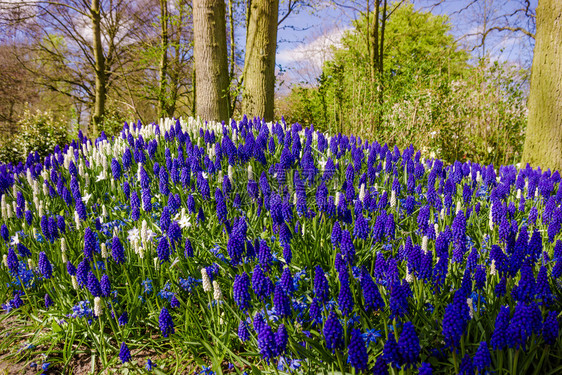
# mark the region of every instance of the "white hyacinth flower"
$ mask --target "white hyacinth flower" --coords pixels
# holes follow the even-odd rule
[[[201,270],[202,278],[202,282],[203,290],[206,292],[210,292],[213,290],[211,284],[210,279],[207,272],[205,268],[202,268]]]
[[[457,201],[456,207],[456,211],[457,215],[459,212],[460,210],[461,212],[462,206],[460,201]]]
[[[364,202],[365,194],[365,185],[366,184],[362,183],[360,189],[359,196],[359,200],[362,202]]]
[[[251,165],[249,164],[247,169],[248,179],[249,180],[253,180],[253,170]]]
[[[467,303],[469,307],[469,315],[471,319],[474,318],[474,313],[473,302],[472,298],[467,298]]]
[[[78,290],[79,288],[78,282],[77,281],[76,276],[71,276],[72,285],[75,290]]]
[[[94,300],[94,315],[97,317],[101,316],[103,312],[101,301],[101,298],[99,297],[95,297]]]
[[[491,263],[490,270],[490,275],[496,275],[496,271],[495,260],[493,259]]]
[[[76,229],[79,229],[80,227],[80,219],[78,214],[77,211],[74,211],[74,218]]]
[[[341,192],[337,191],[335,197],[335,206],[337,207],[340,201],[341,197]]]
[[[148,225],[146,221],[147,220],[143,220],[141,227],[140,236],[143,243],[146,243],[148,239],[147,234],[148,236]]]
[[[108,254],[105,242],[100,244],[101,251],[101,255],[103,259],[104,259],[108,258]]]
[[[29,258],[28,261],[28,267],[29,269],[33,269],[34,268],[34,264],[32,259]]]
[[[425,234],[422,238],[422,243],[421,247],[425,255],[426,253],[427,255],[428,245],[428,238]]]
[[[391,208],[396,206],[397,201],[396,197],[396,193],[395,190],[392,190],[391,193],[390,202],[390,206]]]
[[[222,292],[218,283],[215,279],[212,284],[213,286],[213,297],[216,302],[222,301],[223,297]]]
[[[412,283],[414,280],[414,275],[409,272],[409,268],[407,266],[406,271],[406,275],[405,279],[408,283]]]
[[[8,267],[7,254],[4,254],[3,257],[3,263],[5,267]]]
[[[231,182],[233,181],[234,170],[232,166],[230,164],[228,167],[228,177]]]

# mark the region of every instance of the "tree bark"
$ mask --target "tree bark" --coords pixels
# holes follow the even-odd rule
[[[193,0],[194,37],[194,50],[196,77],[196,110],[201,119],[209,121],[220,121],[229,119],[228,84],[228,71],[227,56],[226,35],[225,0]]]
[[[161,27],[161,56],[159,70],[160,77],[158,98],[159,108],[158,107],[159,116],[166,117],[170,115],[167,100],[167,90],[168,46],[168,3],[167,5],[168,0],[160,0],[161,20],[160,19]]]
[[[544,169],[562,170],[562,3],[558,0],[540,0],[536,12],[536,35],[531,75],[530,92],[528,102],[529,109],[527,130],[522,159],[522,167],[528,163],[534,167],[539,166]]]
[[[99,0],[92,0],[90,12],[91,12],[91,16],[93,37],[93,44],[95,80],[95,94],[94,111],[92,119],[92,126],[91,136],[97,136],[98,128],[102,124],[105,110],[105,104],[107,92],[107,84],[105,63],[105,59],[101,37],[101,25],[100,2]]]
[[[274,112],[275,67],[279,0],[253,0],[248,9],[248,24],[246,42],[246,49],[243,80],[244,80],[243,113],[252,116],[259,116],[268,121],[273,120]]]

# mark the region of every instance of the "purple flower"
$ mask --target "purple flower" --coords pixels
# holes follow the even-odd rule
[[[286,294],[291,295],[293,295],[292,294],[294,290],[293,278],[290,269],[287,267],[285,267],[279,281]]]
[[[442,332],[445,340],[445,344],[451,349],[453,350],[459,347],[460,343],[461,336],[463,335],[467,325],[462,312],[462,307],[457,303],[452,302],[446,307],[442,323]]]
[[[123,246],[121,243],[120,239],[117,237],[113,237],[112,242],[112,256],[116,263],[120,264],[125,262],[125,255]]]
[[[19,270],[19,262],[16,254],[13,248],[10,247],[8,251],[7,258],[7,262],[8,268],[10,272],[13,276],[17,275]]]
[[[326,343],[326,347],[333,352],[334,354],[335,350],[339,350],[343,349],[344,342],[343,339],[343,328],[339,320],[333,311],[331,311],[325,323],[323,328],[323,332]]]
[[[341,286],[338,298],[338,303],[340,310],[344,316],[348,316],[352,313],[354,305],[353,297],[349,285],[349,281],[347,277],[340,277],[340,282]]]
[[[328,282],[326,279],[325,274],[323,270],[320,266],[316,266],[315,270],[314,283],[314,291],[316,298],[318,298],[321,303],[325,303],[329,297],[329,287]]]
[[[45,308],[48,309],[49,309],[49,307],[53,305],[53,302],[49,294],[47,293],[46,292],[44,299]]]
[[[474,375],[474,369],[473,365],[472,360],[469,354],[468,353],[462,358],[459,370],[459,375]]]
[[[130,351],[128,347],[125,343],[123,341],[120,348],[119,357],[123,364],[127,362],[131,361],[132,357],[131,356]]]
[[[2,224],[2,225],[0,228],[0,234],[4,240],[4,241],[8,243],[10,240],[10,235],[8,230],[6,224]]]
[[[165,262],[169,261],[170,255],[170,250],[168,240],[166,237],[161,237],[158,244],[157,251],[158,259],[160,260],[160,264],[162,264]]]
[[[103,274],[101,280],[100,284],[102,297],[103,296],[108,298],[111,292],[111,286],[109,278],[106,274]]]
[[[429,363],[425,362],[423,362],[419,368],[418,371],[418,375],[431,375],[433,374],[431,365]]]
[[[121,176],[121,166],[119,162],[114,158],[113,157],[111,164],[111,168],[113,177],[115,180],[119,180]]]
[[[275,334],[275,340],[277,348],[277,355],[282,355],[285,353],[288,341],[288,334],[286,328],[284,324],[280,324]]]
[[[258,346],[260,353],[267,363],[277,355],[277,347],[276,343],[275,336],[271,328],[265,321],[258,331]]]
[[[475,354],[474,353],[473,363],[476,368],[480,374],[484,374],[491,365],[491,358],[489,349],[486,341],[481,341],[479,346]]]
[[[542,330],[542,334],[545,344],[550,345],[554,345],[558,339],[559,333],[559,324],[557,320],[557,311],[549,311],[545,318]]]
[[[291,313],[291,307],[290,300],[280,283],[278,283],[275,287],[274,295],[273,299],[275,311],[278,316],[283,317],[288,317]]]
[[[373,374],[374,375],[387,375],[389,374],[388,370],[388,366],[382,355],[379,355],[376,359],[375,365],[374,366],[372,370]]]
[[[243,321],[240,321],[238,329],[238,335],[241,341],[245,342],[246,341],[250,338],[250,335],[246,321],[242,320]]]
[[[271,281],[268,277],[264,274],[259,265],[257,265],[254,270],[252,277],[252,287],[256,295],[263,301],[270,295],[273,288]]]
[[[374,282],[369,273],[363,268],[360,280],[361,287],[363,291],[363,295],[365,300],[365,307],[367,312],[378,310],[384,307],[384,302],[382,298],[379,290],[377,286]]]
[[[38,265],[39,270],[43,276],[47,279],[50,279],[52,276],[52,267],[45,253],[44,252],[40,252],[39,256]]]
[[[162,333],[163,337],[167,338],[169,334],[173,334],[175,333],[174,324],[171,316],[168,311],[165,307],[163,307],[160,314],[159,319],[159,326]]]
[[[491,338],[491,345],[494,350],[502,350],[507,346],[509,337],[508,336],[508,329],[509,325],[510,313],[509,306],[501,306],[498,314],[496,318],[494,331]]]
[[[95,275],[90,271],[88,274],[87,281],[87,287],[93,297],[98,297],[102,295],[101,287],[100,283]]]
[[[354,264],[355,256],[355,250],[349,231],[345,230],[342,232],[342,236],[340,246],[342,253],[347,264],[352,265]]]
[[[234,299],[237,305],[242,311],[246,311],[250,307],[251,301],[251,297],[249,293],[250,280],[248,275],[244,272],[240,275],[236,275],[233,285],[233,291]]]
[[[124,326],[128,324],[128,315],[126,311],[125,311],[119,316],[118,321],[119,326]]]
[[[392,285],[390,298],[389,303],[391,314],[394,317],[398,316],[399,317],[403,316],[408,313],[408,298],[410,293],[409,284],[405,281],[401,283],[396,282]]]
[[[403,329],[400,337],[398,343],[400,362],[400,364],[406,368],[413,367],[418,362],[420,354],[420,345],[418,336],[412,323],[408,321],[409,322],[404,323]]]
[[[92,230],[88,227],[85,229],[84,238],[84,257],[90,261],[93,259],[93,254],[96,247],[97,242],[94,234]]]
[[[361,335],[361,331],[358,329],[352,329],[350,342],[348,347],[348,351],[349,361],[354,368],[358,371],[362,371],[367,370],[368,366],[368,356],[366,347]]]
[[[184,255],[186,258],[193,257],[194,255],[194,254],[191,242],[188,237],[187,239],[186,237],[185,246]]]
[[[342,231],[339,222],[336,221],[333,226],[332,232],[331,235],[331,240],[333,248],[335,248],[339,246],[342,236]]]

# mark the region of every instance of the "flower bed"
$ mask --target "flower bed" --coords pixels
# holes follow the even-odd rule
[[[299,125],[271,124],[245,118],[230,125],[164,120],[158,125],[126,125],[114,140],[103,136],[93,142],[82,136],[63,150],[57,147],[44,161],[31,154],[24,166],[0,165],[1,223],[0,251],[4,259],[0,274],[4,319],[17,319],[4,333],[7,338],[26,331],[23,352],[31,352],[36,345],[53,343],[41,352],[62,368],[76,350],[88,349],[101,365],[95,371],[122,366],[134,371],[164,369],[171,372],[352,372],[442,374],[527,373],[556,374],[562,364],[562,349],[559,337],[560,279],[562,272],[562,243],[559,232],[562,221],[560,174],[526,168],[482,166],[468,162],[445,166],[438,160],[425,160],[412,147],[401,151],[351,136],[329,136]],[[163,359],[157,362],[135,360],[148,350]]]

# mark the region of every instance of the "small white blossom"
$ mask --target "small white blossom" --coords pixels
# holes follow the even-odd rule
[[[134,242],[139,240],[140,238],[140,233],[139,229],[135,227],[135,228],[132,229],[128,231],[128,235],[127,238],[129,242]]]
[[[84,204],[87,204],[90,199],[91,199],[92,195],[93,194],[90,194],[85,191],[84,194],[83,198],[82,196],[82,202],[83,200]]]
[[[72,284],[74,289],[77,290],[79,289],[79,286],[77,281],[76,276],[71,276],[71,278]]]
[[[206,292],[211,292],[212,290],[210,279],[207,272],[205,268],[202,268],[201,270],[202,278],[202,282],[203,290]]]
[[[216,302],[221,301],[223,298],[222,292],[218,283],[215,279],[212,284],[213,286],[213,297]]]
[[[95,297],[94,300],[94,315],[97,317],[101,316],[103,312],[102,308],[101,299],[100,297]]]
[[[10,245],[12,245],[14,246],[20,243],[19,234],[18,235],[17,231],[15,235],[11,237]]]

